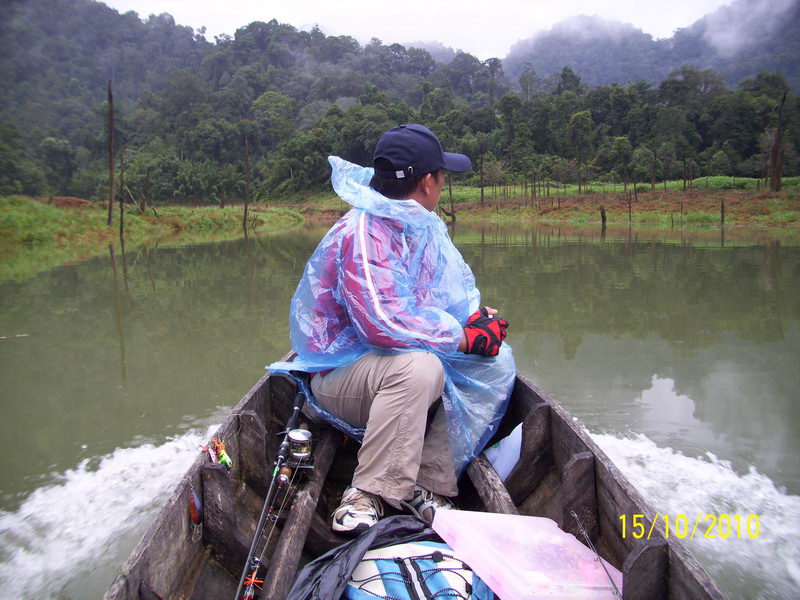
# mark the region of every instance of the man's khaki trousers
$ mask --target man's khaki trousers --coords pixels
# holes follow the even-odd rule
[[[439,358],[431,353],[420,351],[388,355],[367,354],[352,364],[313,378],[311,384],[313,394],[322,407],[356,427],[365,427],[365,436],[358,454],[358,465],[352,481],[352,486],[390,500],[410,500],[416,483],[434,493],[451,497],[457,495],[457,484],[454,472],[444,408],[441,404],[426,432],[428,410],[441,396],[444,384],[444,371]]]

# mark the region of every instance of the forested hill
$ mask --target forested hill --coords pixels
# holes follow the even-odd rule
[[[249,181],[258,197],[322,188],[329,177],[328,153],[365,165],[382,130],[410,120],[430,126],[448,147],[480,159],[491,182],[514,178],[576,182],[599,177],[611,180],[670,178],[714,174],[761,176],[765,162],[764,151],[776,121],[776,107],[788,85],[780,73],[755,73],[731,90],[716,72],[683,65],[669,73],[654,50],[649,54],[636,48],[650,38],[628,26],[616,26],[618,37],[631,40],[627,58],[637,57],[651,75],[661,68],[664,78],[657,86],[640,81],[626,85],[586,86],[598,74],[559,67],[556,74],[541,79],[530,67],[517,76],[498,57],[481,61],[467,52],[449,52],[440,47],[429,50],[372,40],[364,46],[348,35],[326,36],[317,28],[305,32],[276,21],[250,23],[210,44],[201,33],[179,25],[167,14],[141,19],[133,12],[122,14],[94,0],[6,0],[0,21],[0,193],[68,194],[97,199],[105,197],[107,128],[106,81],[113,80],[117,156],[125,155],[125,183],[138,201],[224,202],[242,197]],[[786,108],[786,175],[800,171],[800,107],[791,93]],[[671,51],[691,56],[691,46],[676,35]],[[786,63],[797,69],[797,53]]]
[[[144,90],[161,90],[175,69],[198,69],[213,46],[189,27],[177,26],[170,15],[151,16],[144,22],[133,12],[122,14],[104,4],[91,0],[6,0],[0,15],[0,84],[0,113],[2,117],[23,127],[26,137],[37,138],[57,132],[69,138],[77,137],[92,119],[89,109],[104,101],[107,80],[114,79],[116,97],[122,102],[134,101]]]
[[[711,69],[723,76],[728,85],[733,86],[761,72],[780,72],[794,90],[800,89],[800,0],[736,0],[675,33],[670,39],[657,40],[631,25],[587,16],[573,17],[514,45],[504,61],[505,73],[515,81],[526,68],[531,69],[542,79],[559,74],[564,66],[570,66],[589,86],[620,84],[642,80],[657,84],[668,76],[671,71],[687,64],[703,69]]]

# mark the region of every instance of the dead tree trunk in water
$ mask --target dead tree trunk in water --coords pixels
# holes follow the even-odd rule
[[[113,205],[115,196],[114,175],[114,126],[113,105],[112,82],[108,79],[107,88],[108,112],[108,160],[109,182],[109,191],[108,210],[107,225],[111,227],[113,216]]]
[[[484,159],[483,150],[483,145],[479,148],[481,149],[480,158],[480,205],[482,209],[484,206],[484,170],[483,157]]]
[[[771,191],[776,192],[781,190],[783,153],[782,143],[783,131],[783,111],[787,92],[784,92],[779,109],[777,125],[770,149],[769,158],[769,167],[770,187]]]

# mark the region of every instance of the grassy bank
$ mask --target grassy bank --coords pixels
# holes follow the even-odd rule
[[[0,281],[21,279],[58,265],[85,259],[107,252],[108,244],[119,240],[119,225],[115,206],[115,221],[111,228],[106,225],[107,217],[106,207],[77,199],[57,198],[52,202],[17,196],[0,198]],[[125,244],[130,248],[158,240],[169,245],[181,245],[233,239],[243,236],[241,207],[162,207],[143,216],[133,211],[125,213]],[[302,225],[303,217],[298,211],[287,208],[255,207],[249,214],[249,232],[268,233],[287,230]]]
[[[636,183],[636,191],[640,194],[654,192],[691,192],[747,190],[753,192],[765,192],[769,190],[760,179],[725,176],[710,176],[695,179],[685,184],[682,179],[656,183],[654,187],[647,183]],[[542,184],[537,186],[536,196],[542,197],[575,196],[597,196],[622,194],[628,191],[633,193],[633,184],[594,182],[587,183],[579,190],[577,184],[564,184],[552,182],[546,185]],[[519,183],[511,186],[496,186],[484,185],[484,200],[496,200],[508,197],[518,197],[523,195],[523,185]],[[476,186],[454,186],[453,191],[454,202],[480,200],[480,188]],[[782,179],[782,190],[787,191],[800,190],[800,177],[787,177]],[[446,185],[443,196],[447,196],[448,190]]]
[[[717,229],[721,223],[723,203],[726,228],[769,233],[778,237],[800,237],[800,191],[794,178],[788,181],[787,190],[775,193],[754,189],[728,189],[734,178],[709,178],[707,189],[696,183],[693,190],[678,191],[674,182],[668,182],[667,190],[640,191],[629,207],[623,189],[580,195],[551,191],[550,195],[524,196],[519,186],[505,191],[485,189],[483,205],[478,187],[453,186],[453,205],[458,223],[478,225],[488,223],[507,225],[530,223],[581,225],[600,225],[600,206],[604,207],[609,227],[632,224],[667,231],[675,229],[700,231]],[[13,196],[0,199],[0,281],[23,278],[58,265],[92,257],[108,251],[108,244],[118,239],[118,221],[110,228],[106,226],[106,209],[101,205],[71,198],[39,199]],[[125,214],[126,247],[131,248],[158,240],[161,244],[182,245],[237,238],[243,235],[241,224],[242,207],[175,207],[158,208],[144,216],[132,211]],[[250,231],[269,233],[291,229],[305,222],[329,224],[349,209],[332,191],[293,197],[290,201],[253,205],[250,214]],[[445,186],[440,206],[450,210],[449,188]]]
[[[730,190],[694,190],[685,192],[654,192],[640,193],[637,199],[630,202],[621,194],[596,194],[585,196],[555,196],[535,198],[512,198],[485,201],[483,208],[478,200],[456,206],[457,218],[466,222],[491,220],[498,222],[518,220],[546,223],[562,222],[576,224],[601,223],[601,206],[605,209],[607,224],[647,224],[668,228],[679,226],[700,227],[719,226],[724,221],[725,226],[744,226],[778,228],[797,228],[800,223],[800,191],[791,191],[778,193]]]
[[[630,215],[627,198],[620,185],[620,190],[578,195],[551,191],[551,195],[523,196],[521,187],[507,189],[507,196],[499,191],[493,195],[491,188],[484,188],[484,203],[480,202],[480,191],[478,187],[452,186],[452,196],[457,222],[472,223],[506,223],[520,221],[536,223],[599,224],[601,220],[600,206],[604,206],[608,225],[644,224],[669,229],[676,227],[703,228],[720,226],[724,204],[724,225],[736,227],[773,228],[777,230],[787,230],[800,228],[800,189],[791,185],[786,190],[776,193],[754,189],[725,189],[734,178],[709,178],[716,181],[718,187],[698,187],[685,191],[675,189],[672,181],[667,190],[639,191],[635,199],[631,194]],[[308,220],[333,220],[350,208],[331,191],[293,198],[293,203],[275,203],[270,206],[292,207],[303,213]],[[443,190],[440,206],[449,212],[451,208],[450,191],[447,186]],[[449,220],[443,211],[442,218]]]

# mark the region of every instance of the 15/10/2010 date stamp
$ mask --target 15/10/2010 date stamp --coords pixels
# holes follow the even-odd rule
[[[656,513],[655,518],[649,523],[644,514],[620,515],[622,539],[630,536],[636,539],[650,539],[654,532],[656,523],[661,520],[664,526],[664,535],[667,539],[671,536],[681,539],[693,539],[697,537],[708,539],[748,538],[757,539],[760,533],[760,521],[757,514],[744,515],[738,515],[699,513],[694,517],[683,514],[673,515]],[[661,532],[655,532],[657,536]]]

